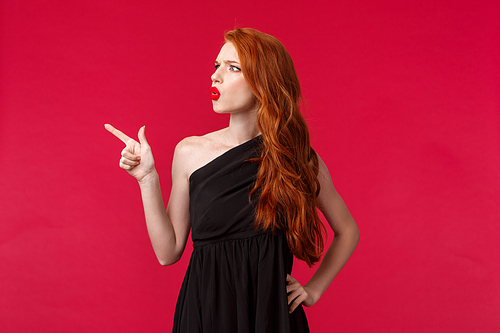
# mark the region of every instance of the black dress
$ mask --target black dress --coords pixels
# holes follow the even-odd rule
[[[231,149],[194,172],[190,177],[190,211],[192,231],[193,251],[177,302],[174,319],[173,333],[180,333],[272,333],[310,332],[303,308],[299,306],[292,314],[288,313],[286,286],[286,274],[291,272],[293,259],[283,234],[274,235],[270,233],[255,230],[253,218],[253,204],[249,202],[249,192],[255,180],[258,167],[258,163],[251,162],[246,159],[259,156],[260,136]]]

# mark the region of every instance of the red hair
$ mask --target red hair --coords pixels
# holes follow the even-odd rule
[[[262,137],[262,150],[259,169],[254,187],[250,194],[260,196],[256,210],[255,227],[274,232],[284,230],[290,250],[298,258],[304,261],[310,266],[320,260],[324,247],[323,233],[325,228],[318,215],[315,204],[320,188],[318,178],[318,159],[316,153],[312,150],[307,125],[300,111],[301,93],[300,84],[291,57],[285,48],[276,38],[253,29],[246,28],[229,31],[225,35],[225,40],[232,43],[237,50],[243,74],[259,105],[257,121]]]

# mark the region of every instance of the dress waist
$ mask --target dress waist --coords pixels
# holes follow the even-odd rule
[[[240,240],[250,238],[256,237],[262,235],[267,234],[267,232],[261,230],[255,231],[257,230],[248,230],[243,232],[227,235],[223,235],[219,237],[215,237],[207,239],[193,240],[193,248],[200,247],[209,244],[228,241]]]

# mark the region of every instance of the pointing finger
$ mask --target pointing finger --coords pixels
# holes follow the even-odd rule
[[[131,141],[129,140],[135,141],[119,130],[115,128],[111,125],[110,124],[106,124],[104,125],[107,130],[114,135],[124,143],[126,144]]]

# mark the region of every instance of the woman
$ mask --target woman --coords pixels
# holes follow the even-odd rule
[[[173,332],[309,332],[302,305],[310,306],[316,303],[353,252],[359,239],[359,230],[344,203],[334,188],[326,166],[310,146],[308,130],[299,108],[301,97],[300,86],[290,55],[276,38],[252,29],[236,29],[225,34],[225,43],[216,59],[211,91],[214,112],[230,114],[229,127],[198,137],[187,137],[176,146],[172,168],[172,187],[168,205],[165,210],[151,149],[146,140],[144,126],[139,131],[139,143],[109,125],[104,126],[126,144],[119,165],[138,180],[140,186],[149,236],[158,259],[163,266],[178,262],[184,250],[189,233],[192,228],[193,252],[177,302]],[[294,255],[311,265],[319,261],[323,248],[323,225],[319,219],[316,208],[323,213],[335,236],[314,276],[304,287],[290,275]]]

